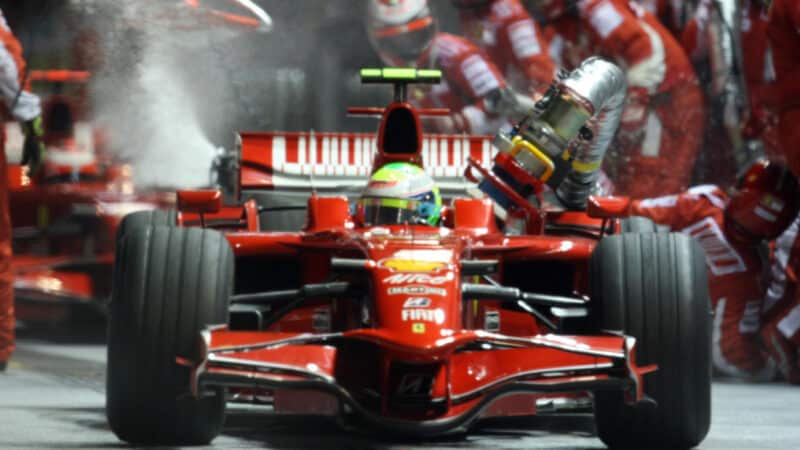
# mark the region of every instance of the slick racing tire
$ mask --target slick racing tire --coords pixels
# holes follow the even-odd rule
[[[138,211],[125,215],[117,228],[115,236],[115,249],[120,249],[122,246],[122,242],[126,234],[131,230],[153,226],[176,226],[177,222],[177,213],[175,209],[157,210],[148,210]],[[114,271],[112,275],[112,286],[118,284],[118,272]],[[119,263],[119,257],[121,252],[115,250],[114,257],[115,255],[114,266],[116,267]]]
[[[210,325],[226,324],[228,320],[228,300],[232,293],[234,260],[231,248],[223,235],[216,231],[197,228],[146,226],[129,230],[118,253],[110,311],[106,391],[106,412],[111,429],[121,440],[135,444],[160,445],[190,445],[207,444],[220,432],[224,418],[224,396],[221,390],[194,397],[190,393],[191,364],[200,361],[200,331]],[[189,363],[179,365],[178,358]]]
[[[621,232],[624,233],[651,233],[658,232],[657,225],[649,218],[638,216],[632,216],[620,220]]]
[[[116,243],[118,246],[127,232],[134,229],[152,226],[176,226],[177,220],[177,212],[173,209],[167,209],[163,210],[151,210],[139,211],[128,214],[123,218],[118,227],[116,233]]]
[[[634,216],[625,218],[620,220],[621,229],[621,233],[649,233],[653,232],[658,233],[666,233],[670,232],[669,226],[657,224],[647,217],[639,216]]]
[[[688,236],[676,233],[644,233],[609,236],[599,242],[590,260],[591,308],[590,318],[597,330],[617,330],[636,338],[636,363],[641,366],[655,364],[659,369],[644,376],[644,394],[657,403],[644,402],[633,405],[625,404],[621,391],[604,391],[595,393],[595,418],[599,438],[611,448],[690,448],[702,441],[709,429],[711,408],[711,311],[703,250]]]

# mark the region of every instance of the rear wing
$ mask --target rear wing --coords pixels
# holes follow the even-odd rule
[[[238,142],[241,154],[240,186],[242,190],[274,190],[284,192],[309,192],[313,189],[320,193],[345,195],[358,193],[364,188],[373,168],[373,159],[376,154],[377,139],[374,133],[265,132],[261,133],[240,133]],[[422,158],[424,168],[437,182],[443,194],[448,197],[464,195],[473,184],[463,177],[468,157],[489,165],[495,153],[491,136],[449,135],[423,135]]]

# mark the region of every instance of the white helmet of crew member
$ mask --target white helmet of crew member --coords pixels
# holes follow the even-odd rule
[[[430,45],[436,33],[436,24],[426,0],[370,0],[368,3],[366,25],[370,41],[374,48],[385,63],[394,66],[415,66],[419,57]]]

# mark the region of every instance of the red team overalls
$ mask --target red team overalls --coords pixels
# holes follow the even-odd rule
[[[438,33],[428,48],[421,56],[416,67],[440,69],[443,73],[442,82],[429,88],[418,88],[413,91],[415,97],[410,100],[424,107],[449,108],[452,114],[446,120],[438,119],[434,121],[434,132],[462,132],[474,134],[494,134],[502,126],[507,123],[507,119],[494,114],[488,110],[484,97],[493,90],[506,87],[507,83],[498,69],[477,46],[464,38],[446,33]]]
[[[796,176],[800,174],[800,106],[800,50],[800,3],[795,0],[774,0],[769,11],[769,20],[767,32],[772,49],[773,61],[778,85],[780,102],[778,106],[780,117],[779,127],[781,144],[787,163]]]
[[[686,0],[636,0],[637,3],[660,20],[663,25],[676,37],[680,36],[687,21],[691,18],[692,12],[690,6]]]
[[[761,351],[758,342],[761,309],[764,295],[763,266],[757,246],[739,244],[728,239],[724,233],[723,214],[727,200],[726,194],[714,185],[702,185],[690,189],[682,194],[635,201],[631,214],[648,217],[657,223],[669,226],[672,231],[685,233],[694,237],[705,250],[711,300],[714,313],[713,326],[713,365],[716,370],[726,375],[753,380],[768,381],[774,376],[774,365]]]
[[[556,67],[548,52],[548,46],[539,29],[519,0],[494,0],[486,8],[476,11],[463,9],[460,15],[462,28],[465,35],[483,49],[489,58],[500,70],[510,85],[517,91],[524,94],[543,93],[553,80],[556,72]]]
[[[592,55],[602,55],[625,69],[629,87],[628,100],[619,131],[606,160],[607,171],[617,188],[616,192],[638,198],[651,197],[682,191],[687,188],[702,138],[704,115],[703,99],[694,70],[680,45],[655,17],[639,6],[618,0],[587,0],[578,3],[579,14],[563,16],[551,23],[558,35],[550,46],[556,60],[567,67],[575,67],[580,61]]]
[[[0,142],[3,148],[0,152],[0,363],[7,361],[14,349],[14,327],[13,274],[11,266],[11,227],[8,202],[8,185],[4,137],[0,131]],[[0,98],[7,112],[16,119],[22,122],[29,121],[41,115],[39,99],[28,92],[20,90],[20,85],[23,81],[25,68],[21,46],[10,30],[0,10]]]
[[[800,175],[800,84],[800,11],[800,2],[793,0],[774,0],[770,8],[767,32],[771,47],[777,84],[780,144],[788,165],[795,175]],[[800,345],[800,302],[797,290],[797,277],[800,272],[800,245],[797,234],[797,220],[776,242],[766,314],[765,338],[770,346],[771,353],[775,354],[777,349],[774,340],[786,339],[794,348],[784,348],[782,353],[794,353],[777,356],[779,367],[788,362],[788,367],[780,367],[789,380],[800,384],[800,369],[797,362]]]
[[[781,95],[779,86],[775,81],[775,72],[772,62],[772,54],[767,35],[768,18],[766,10],[756,1],[745,0],[742,4],[743,9],[740,24],[744,79],[749,97],[751,115],[741,126],[746,138],[761,138],[768,159],[778,162],[785,161],[779,142],[776,111]],[[706,170],[711,173],[703,174],[705,179],[718,183],[731,183],[736,177],[733,156],[730,151],[731,144],[725,135],[719,116],[712,116],[712,126],[706,131],[712,135],[707,137],[705,155],[707,159]],[[684,29],[681,40],[687,53],[693,61],[709,67],[709,22],[714,11],[710,0],[702,0]]]
[[[800,264],[800,218],[799,216],[787,230],[776,239],[772,254],[768,283],[763,310],[763,324],[762,337],[766,346],[785,378],[794,383],[800,383],[800,323],[800,290],[798,290],[798,275],[797,270]]]

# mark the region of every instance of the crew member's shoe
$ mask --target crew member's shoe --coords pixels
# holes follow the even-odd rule
[[[794,347],[790,341],[784,337],[777,327],[767,325],[762,329],[761,335],[769,355],[776,364],[779,371],[785,380],[793,384],[800,384],[800,361],[798,358],[798,349]]]

